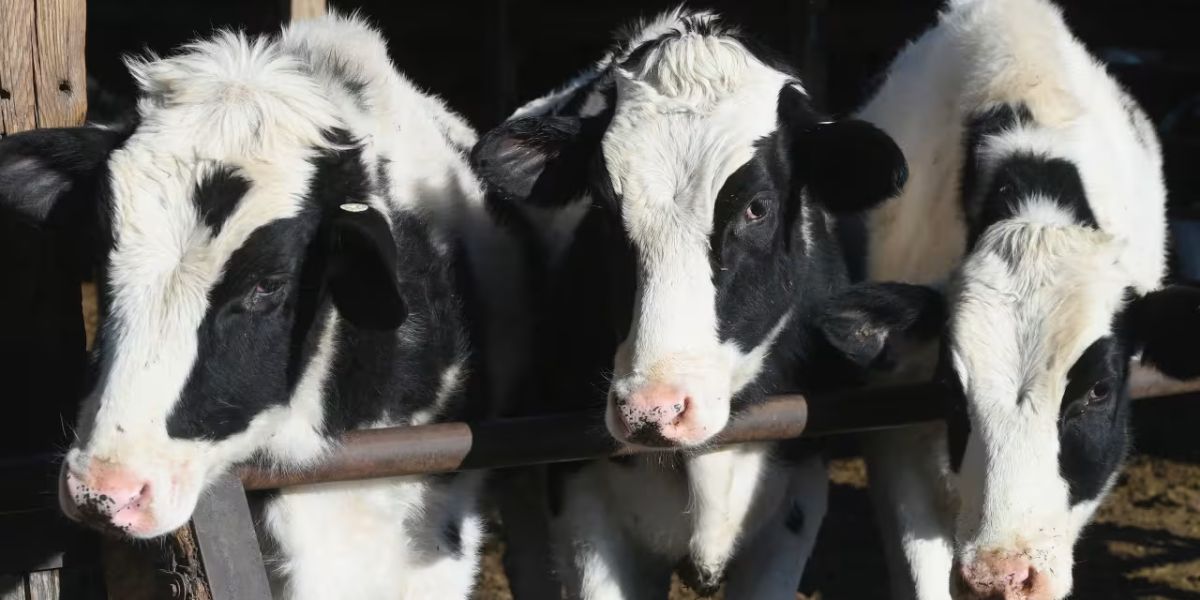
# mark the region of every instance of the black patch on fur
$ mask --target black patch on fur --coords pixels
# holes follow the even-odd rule
[[[1051,200],[1068,211],[1078,224],[1093,227],[1097,225],[1086,196],[1078,169],[1070,160],[1044,156],[1027,152],[1016,152],[1001,159],[992,167],[990,181],[981,181],[985,166],[981,161],[980,152],[988,138],[1021,125],[1028,125],[1034,122],[1032,115],[1024,104],[997,106],[973,116],[966,126],[965,155],[961,176],[961,197],[968,224],[968,242],[971,247],[981,234],[994,223],[1013,216],[1024,201],[1035,195]]]
[[[442,537],[446,545],[446,549],[451,556],[455,559],[462,559],[463,553],[461,531],[461,524],[452,518],[444,523],[442,529]]]
[[[970,244],[974,242],[982,232],[995,223],[1014,216],[1021,203],[1034,196],[1039,196],[1053,201],[1068,212],[1078,224],[1094,228],[1098,225],[1087,199],[1077,167],[1070,160],[1017,153],[1002,159],[995,167],[991,180],[978,208],[977,217],[970,230]]]
[[[1066,389],[1061,403],[1059,424],[1060,448],[1059,462],[1060,472],[1069,485],[1071,505],[1098,498],[1107,483],[1119,468],[1127,453],[1130,441],[1128,432],[1130,403],[1127,387],[1129,352],[1116,337],[1102,337],[1088,347],[1068,372]]]
[[[965,214],[972,216],[979,214],[977,209],[983,190],[979,189],[982,166],[979,162],[979,151],[986,137],[995,135],[1021,124],[1033,123],[1033,117],[1027,106],[1023,104],[1002,104],[973,115],[966,124],[964,145],[964,159],[960,180],[960,192],[964,207]]]
[[[806,521],[806,516],[803,508],[798,501],[794,501],[789,510],[785,520],[785,527],[791,532],[796,535],[802,535]]]
[[[261,226],[228,260],[223,277],[210,294],[210,309],[198,331],[198,357],[178,403],[168,419],[168,435],[178,438],[222,439],[244,430],[254,416],[271,406],[286,402],[317,350],[319,338],[334,307],[329,288],[330,259],[339,249],[328,240],[327,224],[341,216],[340,204],[366,199],[373,184],[358,150],[344,131],[333,131],[329,137],[350,149],[322,152],[315,161],[316,172],[300,215]],[[400,331],[365,329],[341,318],[334,333],[336,350],[325,392],[325,433],[333,435],[377,421],[385,416],[398,421],[435,402],[443,374],[450,365],[468,360],[466,328],[463,319],[456,262],[435,249],[426,224],[415,214],[400,212],[391,215],[391,235],[398,260],[388,263],[410,316]],[[256,299],[255,286],[266,278],[284,280],[282,290],[264,303]],[[460,418],[466,401],[462,393],[452,396],[441,416],[449,419]]]
[[[319,224],[315,214],[311,213],[271,223],[256,230],[226,263],[223,276],[209,295],[210,308],[197,331],[198,344],[196,360],[179,399],[167,420],[167,435],[176,438],[221,440],[245,430],[254,416],[272,406],[285,403],[297,380],[289,375],[290,352],[294,334],[294,317],[304,290],[298,289],[299,273],[303,270],[307,244]],[[256,283],[268,277],[287,278],[284,287],[264,305],[252,303]]]
[[[205,223],[212,231],[214,236],[220,232],[223,226],[250,188],[250,182],[242,176],[232,166],[222,165],[217,167],[196,185],[193,195],[193,201],[199,210]]]

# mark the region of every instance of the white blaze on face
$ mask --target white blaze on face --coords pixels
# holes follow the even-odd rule
[[[1105,234],[1081,226],[1013,221],[988,229],[960,271],[951,300],[950,355],[965,392],[971,428],[957,483],[961,503],[956,528],[956,560],[967,566],[992,555],[1028,559],[1057,598],[1070,590],[1073,545],[1097,504],[1089,501],[1071,506],[1068,483],[1060,472],[1060,415],[1069,369],[1095,340],[1112,334],[1113,318],[1121,308],[1127,280],[1116,265],[1117,245]]]
[[[755,156],[755,143],[777,128],[777,101],[787,77],[758,62],[739,44],[727,38],[686,34],[653,50],[636,72],[615,68],[617,98],[614,115],[602,141],[602,151],[627,234],[634,250],[638,271],[631,329],[617,351],[608,414],[610,431],[626,440],[644,417],[646,424],[661,423],[658,433],[672,443],[690,445],[703,442],[723,428],[728,418],[730,397],[737,392],[734,381],[741,357],[723,350],[718,335],[716,297],[710,260],[710,242],[716,198],[727,177]],[[683,414],[674,423],[661,412]]]
[[[262,165],[237,171],[254,183],[216,233],[206,224],[193,197],[197,188],[217,167],[217,162],[174,157],[162,151],[163,143],[153,134],[135,135],[110,158],[113,245],[107,269],[108,313],[99,353],[101,377],[95,389],[84,401],[76,442],[66,456],[63,483],[94,497],[134,494],[130,486],[145,488],[145,502],[114,523],[131,535],[147,537],[164,533],[187,520],[203,487],[232,462],[246,458],[263,442],[277,410],[259,415],[247,430],[218,441],[171,438],[167,423],[195,366],[199,348],[198,329],[210,308],[208,295],[220,279],[230,257],[254,231],[271,222],[297,214],[311,168],[304,162],[292,164],[288,176],[270,176]],[[63,503],[70,515],[79,509]]]

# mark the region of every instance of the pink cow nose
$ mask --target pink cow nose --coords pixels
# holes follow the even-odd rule
[[[136,476],[130,471],[109,466],[105,463],[95,462],[93,467],[81,475],[68,467],[65,474],[65,490],[78,518],[93,525],[115,527],[126,530],[139,527],[145,519],[151,501],[151,487],[149,481]]]
[[[990,555],[979,558],[975,563],[956,568],[960,586],[966,597],[971,600],[1050,600],[1043,577],[1031,564],[1028,559],[1017,556]]]
[[[686,419],[693,402],[683,389],[677,386],[659,383],[652,383],[641,387],[626,397],[617,399],[618,410],[622,426],[629,440],[641,444],[659,446],[673,444],[677,426]]]

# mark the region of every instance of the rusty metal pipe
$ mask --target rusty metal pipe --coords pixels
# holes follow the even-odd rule
[[[323,461],[305,469],[281,470],[246,465],[238,472],[246,489],[254,490],[331,482],[583,460],[669,450],[621,445],[610,436],[599,413],[574,413],[469,423],[450,423],[353,431],[345,435],[340,445]],[[772,396],[767,402],[740,410],[709,447],[748,442],[780,440],[891,428],[933,421],[942,417],[943,389],[933,384],[910,385],[854,390],[809,398],[799,395]],[[1141,398],[1200,392],[1200,382],[1172,382],[1135,368],[1132,384],[1134,398]]]
[[[451,423],[351,431],[326,460],[305,469],[282,470],[253,466],[244,466],[239,473],[246,489],[255,490],[309,484],[557,462],[566,462],[665,450],[618,444],[605,429],[602,417],[596,413],[575,413],[558,415],[508,419],[471,423]],[[800,395],[773,396],[766,402],[738,412],[725,430],[714,439],[712,447],[739,443],[792,439],[804,434],[816,435],[890,427],[936,419],[938,394],[935,386],[922,385],[871,391],[864,390],[808,400]]]

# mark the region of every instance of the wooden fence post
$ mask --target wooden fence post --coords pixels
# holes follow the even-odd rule
[[[327,11],[327,0],[289,0],[288,4],[289,8],[288,18],[293,21],[316,18],[324,15]]]
[[[0,133],[5,135],[39,127],[62,127],[82,124],[86,111],[86,77],[84,52],[86,21],[86,0],[0,0],[0,97]]]

